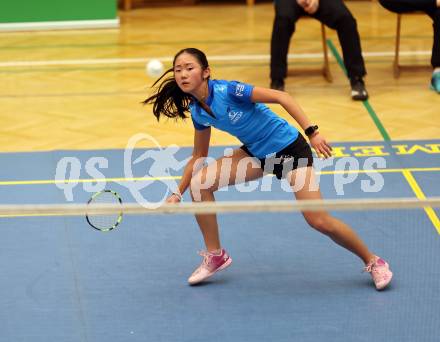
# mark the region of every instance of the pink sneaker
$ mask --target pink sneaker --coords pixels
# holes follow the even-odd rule
[[[393,274],[389,268],[388,263],[379,257],[375,256],[367,265],[364,269],[365,272],[370,272],[374,282],[377,290],[381,290],[385,288],[390,282],[392,278]]]
[[[217,272],[226,268],[232,263],[232,259],[229,256],[224,249],[222,249],[220,255],[216,255],[203,250],[198,254],[204,257],[203,261],[201,264],[193,273],[189,278],[188,281],[190,285],[194,285],[199,283],[205,280],[210,277]]]

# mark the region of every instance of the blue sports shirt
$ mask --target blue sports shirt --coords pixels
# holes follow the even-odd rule
[[[212,126],[228,133],[238,138],[249,150],[256,158],[264,158],[268,155],[278,152],[296,140],[298,135],[298,130],[292,126],[285,120],[277,115],[264,104],[260,103],[252,103],[251,96],[254,86],[235,81],[215,80],[208,80],[209,94],[206,103],[214,114],[215,118],[210,115],[199,105],[197,101],[192,101],[189,106],[194,127],[198,130],[202,130]]]

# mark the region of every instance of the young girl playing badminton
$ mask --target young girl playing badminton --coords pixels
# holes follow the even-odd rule
[[[215,201],[214,192],[222,187],[261,178],[267,172],[275,174],[278,179],[285,178],[291,186],[297,200],[322,199],[312,166],[313,160],[311,148],[301,134],[285,120],[275,114],[264,103],[278,103],[287,111],[304,131],[314,149],[326,158],[331,156],[331,148],[322,135],[318,131],[318,127],[312,124],[290,95],[284,92],[257,87],[235,81],[211,80],[208,62],[204,52],[194,48],[187,48],[178,52],[174,58],[173,67],[155,82],[155,86],[168,73],[173,72],[173,76],[163,80],[153,95],[144,101],[145,104],[153,104],[153,112],[158,120],[162,115],[171,118],[186,118],[186,113],[190,112],[195,129],[193,154],[185,169],[179,185],[179,193],[174,193],[166,200],[170,203],[180,202],[181,196],[189,186],[193,201]],[[329,237],[338,244],[357,255],[365,264],[365,271],[370,272],[377,289],[382,289],[388,285],[393,275],[388,264],[382,259],[370,252],[366,246],[349,226],[324,211],[303,211],[303,216],[310,226]],[[203,235],[207,251],[200,253],[204,258],[201,264],[187,280],[192,285],[202,282],[217,272],[229,266],[232,260],[220,244],[217,219],[215,214],[198,214],[196,219]],[[244,144],[229,155],[207,165],[203,164],[203,158],[207,157],[212,126],[223,130],[238,138]],[[295,186],[297,181],[306,185],[301,187]]]

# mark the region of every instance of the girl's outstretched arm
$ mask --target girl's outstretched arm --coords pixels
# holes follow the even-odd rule
[[[178,189],[179,193],[177,194],[172,194],[166,201],[170,203],[179,202],[181,198],[180,197],[186,190],[189,187],[193,174],[203,166],[204,159],[206,158],[208,154],[211,132],[211,128],[209,127],[203,130],[199,130],[195,129],[194,138],[194,146],[192,156],[188,162],[183,173]]]
[[[293,118],[300,126],[305,131],[309,127],[313,125],[302,109],[288,93],[276,90],[258,87],[254,87],[251,98],[253,102],[268,103],[276,103],[281,105]],[[326,142],[325,138],[316,131],[313,135],[309,136],[310,143],[315,150],[326,158],[331,156],[331,146]]]

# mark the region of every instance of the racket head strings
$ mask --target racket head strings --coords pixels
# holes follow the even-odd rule
[[[96,193],[91,197],[87,203],[87,207],[91,209],[100,205],[106,204],[113,205],[120,205],[122,210],[112,213],[102,214],[90,212],[86,212],[86,219],[89,225],[93,228],[100,231],[105,232],[109,231],[114,229],[121,223],[123,214],[122,209],[122,200],[120,196],[116,192],[111,190],[106,189]]]

